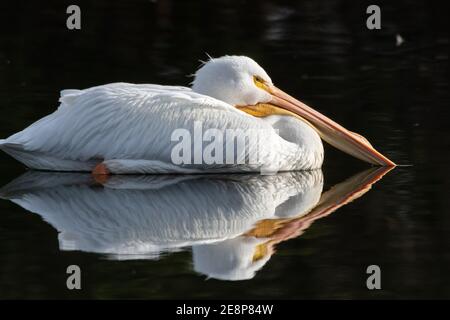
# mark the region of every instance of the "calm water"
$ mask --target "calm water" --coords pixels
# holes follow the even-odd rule
[[[351,191],[362,187],[374,173],[364,164],[330,148],[326,148],[326,160],[322,171],[271,176],[140,177],[112,179],[109,186],[101,187],[87,175],[31,172],[4,153],[0,153],[0,185],[4,199],[0,199],[0,298],[385,298],[450,298],[450,176],[448,168],[449,150],[448,12],[432,1],[404,1],[382,4],[382,30],[370,31],[365,28],[365,6],[346,1],[303,1],[299,4],[237,1],[233,6],[224,1],[199,4],[169,1],[139,1],[111,5],[109,1],[82,2],[82,30],[74,32],[65,28],[67,2],[56,1],[52,4],[26,5],[19,2],[0,6],[0,137],[5,138],[55,110],[60,89],[81,88],[117,81],[188,85],[192,73],[207,55],[244,54],[252,57],[264,67],[277,85],[354,131],[364,134],[380,150],[402,166],[387,173],[358,199],[331,212],[329,205],[346,198]],[[80,265],[82,272],[82,291],[66,290],[66,267],[72,264]],[[378,264],[382,271],[382,291],[366,290],[366,266]],[[313,217],[294,218],[313,207]],[[396,33],[406,40],[401,46],[396,46]],[[266,221],[274,212],[277,220]]]

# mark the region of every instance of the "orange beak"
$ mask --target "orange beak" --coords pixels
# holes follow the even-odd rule
[[[283,109],[291,112],[297,115],[303,119],[313,127],[318,132],[322,139],[338,149],[368,163],[383,166],[395,166],[395,163],[390,160],[379,152],[362,136],[348,130],[332,120],[303,103],[292,97],[276,87],[268,84],[264,84],[266,90],[272,95],[272,99],[269,103]]]

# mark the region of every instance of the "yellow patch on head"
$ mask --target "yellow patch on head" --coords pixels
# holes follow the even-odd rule
[[[236,108],[253,116],[258,117],[266,117],[272,115],[285,115],[292,116],[298,118],[298,119],[308,123],[308,121],[294,113],[284,109],[268,103],[259,103],[255,105],[243,106],[236,106]]]
[[[261,77],[257,76],[253,76],[253,80],[255,84],[257,87],[266,91],[268,91],[268,87],[265,82]]]

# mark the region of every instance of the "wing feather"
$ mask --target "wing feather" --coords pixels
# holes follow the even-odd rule
[[[141,84],[114,83],[82,90],[65,90],[61,92],[60,107],[53,113],[7,139],[5,142],[19,144],[27,151],[50,155],[55,158],[80,161],[89,161],[93,159],[145,159],[163,161],[169,161],[172,147],[171,136],[174,129],[185,128],[191,131],[195,121],[201,121],[204,128],[215,128],[264,129],[279,138],[270,125],[239,110],[228,104],[213,98],[193,92],[190,88]]]

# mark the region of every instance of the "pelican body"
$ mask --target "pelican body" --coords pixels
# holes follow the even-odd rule
[[[197,70],[191,89],[187,87],[146,84],[114,83],[81,90],[63,90],[59,99],[60,105],[56,111],[6,139],[0,140],[0,149],[31,168],[56,171],[90,171],[97,174],[201,173],[209,172],[258,172],[264,169],[278,171],[305,170],[316,169],[322,166],[324,155],[322,139],[341,150],[364,161],[377,165],[390,166],[396,165],[373,148],[365,138],[346,129],[320,113],[275,87],[266,72],[252,59],[242,56],[226,56],[219,58],[212,58]],[[248,142],[244,150],[235,150],[232,160],[240,159],[244,161],[185,161],[180,163],[174,161],[174,151],[181,142],[174,138],[174,131],[182,129],[194,135],[194,128],[199,122],[209,133],[230,130],[249,133]],[[189,155],[183,149],[183,156],[193,160],[208,147],[208,138],[214,145],[212,155],[225,154],[236,137],[214,139],[210,136],[199,145],[192,141],[193,147]],[[247,161],[255,151],[259,154],[255,161]]]

